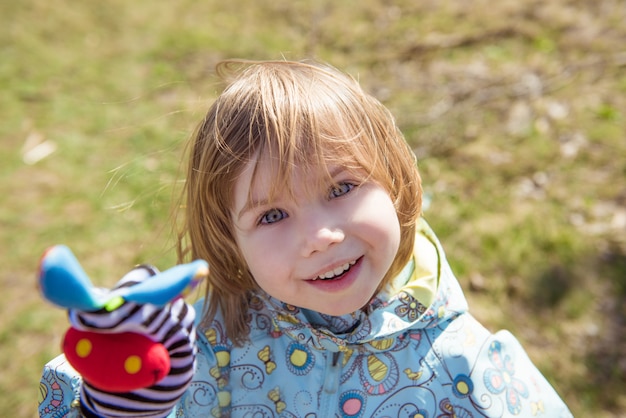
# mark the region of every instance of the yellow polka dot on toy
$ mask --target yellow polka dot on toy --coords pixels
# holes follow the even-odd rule
[[[75,350],[77,355],[82,358],[86,357],[91,353],[92,349],[92,344],[90,340],[85,338],[79,340],[76,344]]]
[[[141,358],[135,355],[130,355],[126,360],[124,364],[124,368],[128,374],[135,374],[140,371],[141,367]]]

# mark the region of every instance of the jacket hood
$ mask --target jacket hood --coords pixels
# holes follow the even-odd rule
[[[259,296],[265,303],[274,321],[276,331],[289,336],[300,342],[306,342],[319,350],[327,350],[335,352],[357,349],[372,351],[386,350],[394,343],[393,339],[402,336],[408,331],[434,327],[450,320],[467,310],[467,304],[461,289],[448,264],[438,239],[424,220],[420,219],[418,223],[413,257],[389,285],[375,296],[367,306],[356,312],[340,316],[330,316],[288,305],[262,292]]]

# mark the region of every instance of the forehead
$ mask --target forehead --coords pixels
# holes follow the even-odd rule
[[[266,155],[253,158],[246,162],[240,174],[235,180],[234,195],[234,202],[236,207],[242,207],[248,205],[254,205],[262,203],[269,203],[277,199],[296,198],[296,195],[305,195],[313,192],[332,180],[338,171],[342,170],[344,166],[335,164],[330,165],[324,164],[286,164],[282,161],[270,157]]]

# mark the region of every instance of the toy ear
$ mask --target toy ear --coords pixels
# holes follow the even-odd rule
[[[104,295],[96,291],[89,278],[78,261],[69,248],[63,245],[57,245],[48,249],[41,258],[39,268],[39,288],[44,297],[51,302],[63,308],[74,308],[86,311],[94,311],[100,309],[104,303]]]
[[[39,288],[44,297],[51,302],[63,308],[92,312],[104,308],[110,311],[114,310],[126,300],[140,304],[151,304],[161,307],[179,297],[183,297],[199,283],[209,273],[208,264],[203,260],[196,260],[190,263],[175,266],[163,272],[157,273],[148,280],[144,280],[132,286],[124,287],[108,292],[95,288],[80,264],[69,248],[63,245],[57,245],[48,249],[41,258],[39,269]]]
[[[71,327],[66,333],[63,343],[63,350],[68,361],[82,376],[84,380],[93,386],[101,390],[111,392],[128,392],[138,389],[153,386],[167,375],[170,370],[170,355],[162,344],[154,342],[144,335],[129,332],[110,334],[81,331]]]
[[[178,265],[162,272],[157,273],[149,279],[135,285],[121,288],[116,290],[115,294],[121,296],[124,300],[140,304],[152,304],[156,306],[162,307],[178,297],[184,296],[197,286],[200,281],[208,275],[208,265],[206,261],[202,260],[196,260],[186,264]]]

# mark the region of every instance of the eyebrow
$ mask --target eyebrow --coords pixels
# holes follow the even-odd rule
[[[245,213],[256,207],[260,207],[268,204],[269,200],[267,199],[256,200],[252,199],[248,199],[246,203],[243,207],[238,213],[237,217],[237,221],[241,219]]]
[[[248,199],[246,203],[241,210],[237,213],[237,220],[241,219],[245,213],[256,207],[261,207],[269,204],[269,199],[264,198],[259,200],[253,199]],[[349,171],[345,167],[336,165],[331,167],[328,171],[329,177],[333,179],[337,176],[345,171]]]

